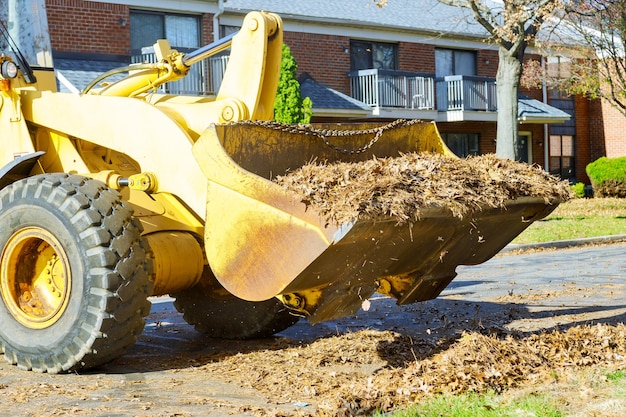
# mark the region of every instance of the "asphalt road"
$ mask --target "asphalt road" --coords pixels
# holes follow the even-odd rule
[[[304,320],[276,336],[304,343],[323,337],[367,328],[394,331],[416,337],[430,337],[484,327],[500,327],[509,331],[527,332],[593,322],[613,323],[626,321],[626,243],[603,246],[574,248],[517,255],[501,255],[481,265],[457,268],[458,276],[437,300],[397,307],[393,300],[382,297],[374,298],[368,311],[360,311],[357,316],[311,326]],[[234,354],[242,349],[267,349],[274,341],[246,342],[223,342],[205,338],[184,322],[167,297],[153,299],[153,306],[144,331],[135,347],[125,356],[98,370],[79,375],[52,375],[24,372],[3,362],[0,363],[0,417],[29,416],[200,416],[249,415],[242,404],[258,409],[268,405],[268,401],[260,393],[228,383],[216,375],[199,374],[193,371],[209,353]],[[311,409],[311,404],[270,404],[289,412]]]

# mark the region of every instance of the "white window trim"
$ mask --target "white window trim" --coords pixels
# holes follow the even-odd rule
[[[218,3],[199,0],[152,0],[148,6],[147,6],[145,1],[139,0],[88,0],[95,2],[126,5],[138,9],[152,10],[171,11],[179,13],[218,13]]]

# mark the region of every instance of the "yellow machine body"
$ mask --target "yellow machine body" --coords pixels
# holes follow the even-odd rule
[[[2,127],[3,143],[0,152],[0,167],[9,164],[17,157],[39,151],[44,152],[26,175],[56,172],[72,173],[96,178],[122,193],[143,225],[144,233],[155,253],[155,293],[165,294],[193,286],[200,278],[206,262],[201,245],[206,214],[207,180],[192,153],[192,148],[198,137],[212,124],[251,119],[270,119],[273,113],[273,103],[279,76],[282,42],[282,23],[279,17],[270,13],[254,12],[247,16],[242,29],[227,45],[232,49],[230,63],[217,97],[192,97],[155,94],[155,86],[184,77],[190,66],[182,61],[183,55],[170,49],[166,41],[159,41],[155,46],[161,61],[148,69],[144,64],[131,69],[129,76],[118,82],[101,86],[92,86],[82,94],[56,93],[54,73],[48,70],[36,70],[37,84],[26,84],[22,77],[2,81],[8,86],[0,94],[0,122]],[[210,50],[211,55],[225,48],[218,46]]]
[[[255,11],[246,16],[240,32],[227,44],[215,44],[204,53],[185,55],[173,50],[162,40],[155,45],[159,62],[128,67],[129,77],[102,86],[96,81],[80,94],[56,93],[52,71],[37,71],[37,83],[26,83],[22,77],[3,80],[0,92],[1,165],[6,167],[0,185],[37,174],[63,172],[94,178],[119,191],[143,226],[143,233],[152,249],[155,294],[175,293],[198,285],[210,271],[225,290],[241,299],[256,302],[277,298],[286,306],[316,322],[353,314],[375,290],[396,297],[402,304],[436,297],[455,275],[456,265],[481,263],[496,253],[529,224],[528,220],[545,216],[553,207],[537,199],[510,202],[507,210],[486,209],[469,220],[453,218],[446,209],[427,211],[420,221],[399,227],[393,219],[374,221],[361,220],[341,225],[327,225],[321,216],[271,180],[316,159],[328,161],[356,161],[408,152],[435,152],[454,157],[442,141],[433,123],[412,124],[385,131],[368,151],[353,155],[341,154],[313,135],[283,132],[252,124],[230,124],[239,121],[271,120],[280,69],[283,24],[277,15]],[[192,64],[230,46],[230,60],[220,90],[215,97],[194,97],[157,94],[155,87],[185,76]],[[364,147],[372,138],[365,136],[338,136],[336,146],[349,149]],[[471,241],[469,231],[479,223],[488,245]],[[334,125],[333,129],[371,129],[375,125]]]

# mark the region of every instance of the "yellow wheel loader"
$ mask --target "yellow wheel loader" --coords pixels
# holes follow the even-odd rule
[[[171,294],[187,322],[213,337],[246,338],[269,336],[294,324],[301,317],[317,322],[353,314],[376,291],[397,298],[399,305],[435,298],[454,277],[457,264],[476,264],[489,259],[532,222],[548,214],[560,202],[530,197],[509,201],[504,208],[482,208],[462,217],[454,216],[445,208],[423,210],[419,219],[400,225],[393,217],[359,218],[338,224],[329,221],[298,195],[273,181],[311,161],[356,162],[414,152],[432,152],[452,157],[433,124],[404,122],[385,125],[290,127],[266,123],[272,119],[281,61],[282,21],[276,14],[249,12],[237,34],[185,55],[171,49],[165,40],[154,44],[158,62],[132,65],[101,75],[78,94],[58,93],[49,51],[44,1],[16,2],[18,11],[1,2],[0,120],[0,345],[7,361],[25,370],[54,373],[96,367],[121,355],[131,347],[142,330],[151,295]],[[230,47],[230,60],[217,96],[177,96],[160,92],[159,87],[186,76],[192,65]],[[477,241],[477,228],[485,242]]]

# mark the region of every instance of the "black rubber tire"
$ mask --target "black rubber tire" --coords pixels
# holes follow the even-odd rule
[[[229,293],[221,286],[207,266],[204,272],[201,282],[192,288],[173,295],[175,299],[174,305],[178,311],[182,313],[185,321],[189,324],[194,326],[197,331],[213,338],[222,339],[252,339],[269,337],[295,324],[301,318],[289,311],[279,300],[274,298],[260,302],[252,302],[240,299]]]
[[[121,196],[99,181],[75,175],[57,174],[45,174],[18,181],[0,191],[0,248],[4,248],[12,234],[28,226],[46,230],[58,240],[69,262],[72,288],[67,297],[67,306],[58,320],[44,329],[33,329],[19,323],[8,309],[5,302],[0,301],[0,344],[6,360],[24,370],[54,373],[91,368],[104,364],[125,353],[134,343],[144,327],[145,317],[150,312],[150,304],[147,298],[153,289],[150,277],[152,264],[148,259],[149,250],[145,239],[141,238],[142,226],[132,215],[132,210],[121,201]]]

